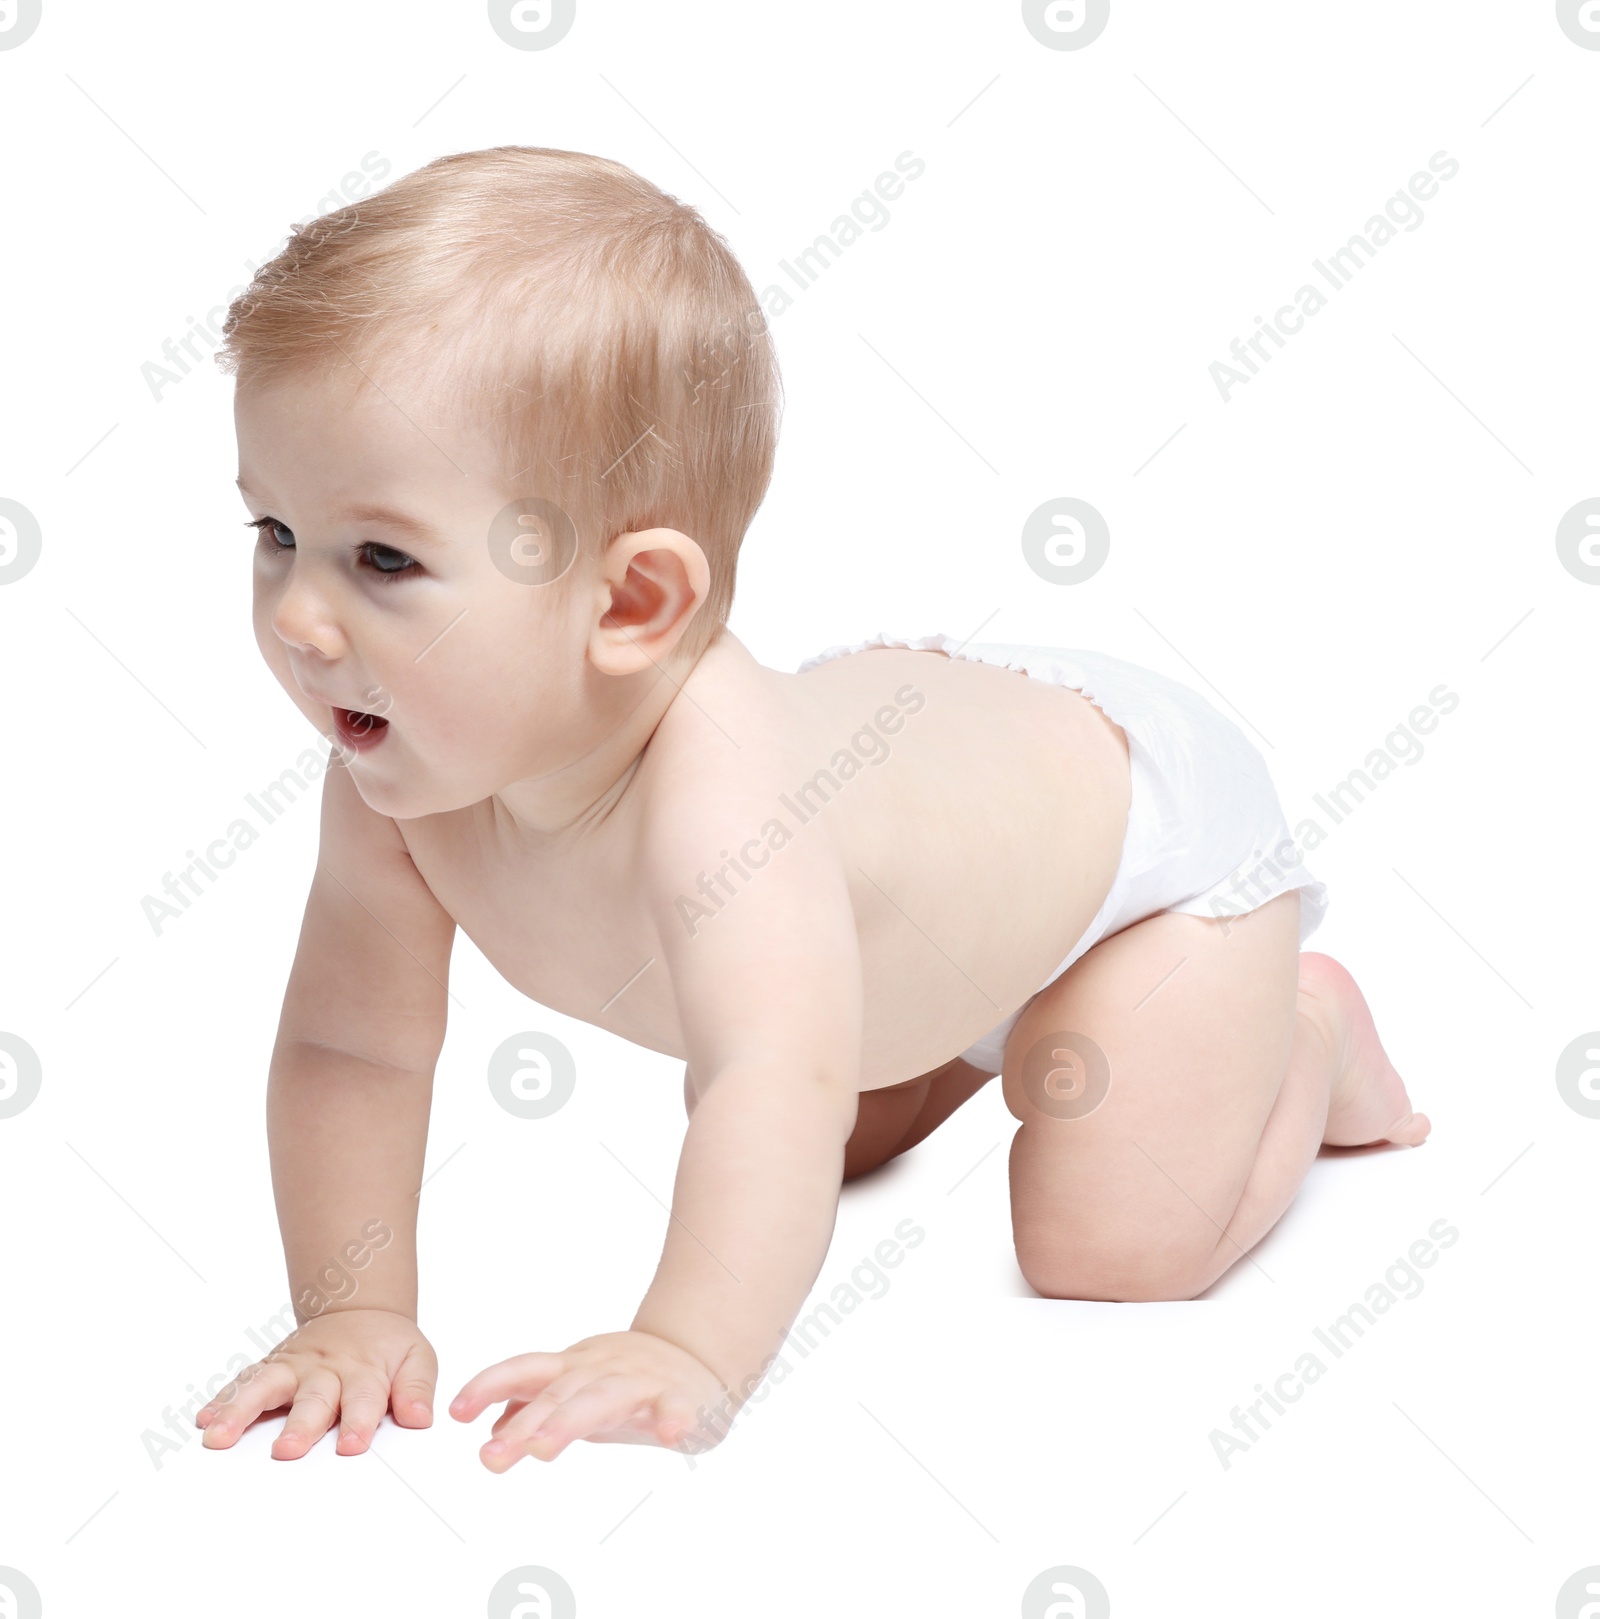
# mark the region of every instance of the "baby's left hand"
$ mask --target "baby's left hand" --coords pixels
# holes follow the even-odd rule
[[[563,1352],[522,1354],[485,1369],[466,1384],[448,1408],[455,1419],[469,1423],[499,1399],[507,1402],[479,1456],[492,1472],[503,1473],[526,1454],[550,1462],[575,1440],[653,1444],[674,1450],[695,1429],[701,1408],[721,1409],[728,1396],[719,1379],[695,1357],[667,1341],[642,1332],[626,1331],[585,1338]],[[719,1434],[696,1434],[691,1447],[697,1451],[712,1448]]]

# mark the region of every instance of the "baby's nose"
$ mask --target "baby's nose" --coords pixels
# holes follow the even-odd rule
[[[346,649],[345,639],[336,619],[318,593],[291,581],[282,594],[272,614],[271,623],[273,631],[287,648],[315,659],[331,660],[341,656]]]

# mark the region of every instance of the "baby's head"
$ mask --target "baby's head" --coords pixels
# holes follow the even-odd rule
[[[302,226],[230,308],[218,363],[235,377],[241,489],[260,531],[254,563],[256,639],[274,675],[319,731],[340,736],[363,798],[382,813],[408,818],[477,802],[511,783],[548,777],[594,750],[606,729],[664,679],[677,683],[721,630],[732,598],[739,545],[771,479],[782,392],[769,332],[750,284],[724,241],[692,210],[617,163],[584,154],[511,146],[443,157],[376,194]],[[380,716],[365,736],[352,736],[341,710]]]

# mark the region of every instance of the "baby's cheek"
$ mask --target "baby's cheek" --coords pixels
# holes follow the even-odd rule
[[[258,651],[281,684],[289,684],[291,679],[286,652],[282,639],[275,633],[271,621],[274,603],[264,599],[258,590],[255,599],[252,617],[252,627]]]
[[[493,770],[513,753],[521,719],[508,704],[498,698],[492,685],[457,696],[448,706],[432,702],[424,720],[430,736],[438,740],[438,767],[454,776],[476,775]]]

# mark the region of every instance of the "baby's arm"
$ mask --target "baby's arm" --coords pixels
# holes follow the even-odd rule
[[[686,926],[680,897],[695,893],[696,878],[771,818],[771,790],[732,805],[676,804],[649,817],[640,879],[650,893],[699,1097],[684,1139],[662,1259],[629,1331],[586,1339],[562,1353],[518,1356],[478,1374],[450,1407],[453,1416],[470,1421],[496,1400],[509,1402],[482,1454],[487,1467],[502,1472],[525,1454],[549,1461],[578,1438],[660,1443],[683,1450],[709,1448],[756,1387],[816,1278],[829,1245],[843,1174],[844,1150],[857,1114],[863,987],[853,910],[840,860],[821,825],[805,827],[713,915]]]
[[[857,1116],[863,990],[855,922],[844,872],[820,828],[811,828],[770,858],[715,916],[697,919],[692,937],[675,906],[658,918],[697,1097],[681,1154],[663,1257],[633,1326],[676,1343],[708,1365],[742,1405],[782,1341],[827,1255],[842,1180],[844,1150]],[[679,879],[663,899],[674,900],[690,885],[681,881],[683,848],[664,868]]]
[[[269,1073],[267,1117],[274,1190],[298,1330],[275,1352],[199,1414],[208,1447],[230,1444],[259,1413],[290,1402],[294,1407],[273,1449],[279,1459],[302,1456],[340,1414],[342,1453],[364,1450],[393,1396],[396,1419],[414,1427],[426,1423],[436,1370],[431,1349],[415,1326],[417,1298],[415,1231],[434,1067],[446,1029],[446,975],[455,926],[418,875],[394,822],[366,807],[344,767],[334,761],[325,781],[318,862],[287,987]]]

